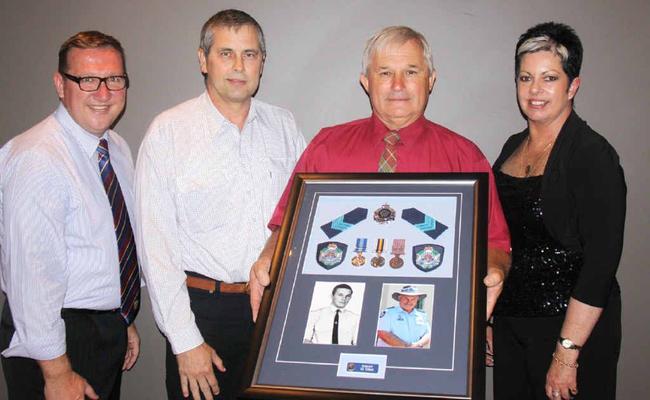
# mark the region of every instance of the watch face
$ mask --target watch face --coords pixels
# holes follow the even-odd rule
[[[565,338],[560,338],[559,341],[560,344],[563,348],[567,349],[576,350],[581,348],[581,346],[579,346],[574,343],[569,339]]]

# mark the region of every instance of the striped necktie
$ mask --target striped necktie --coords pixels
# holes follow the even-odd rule
[[[121,303],[120,312],[127,324],[131,324],[135,318],[139,309],[140,291],[140,279],[135,242],[123,195],[116,175],[111,165],[107,140],[102,138],[97,149],[99,169],[112,211],[117,242],[120,269]]]
[[[397,152],[396,145],[400,139],[399,134],[395,131],[389,131],[384,138],[385,146],[384,152],[382,154],[379,161],[378,172],[390,173],[395,172],[397,164]]]

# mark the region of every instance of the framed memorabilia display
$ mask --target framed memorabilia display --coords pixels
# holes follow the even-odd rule
[[[271,267],[271,284],[263,297],[241,394],[245,398],[276,399],[402,399],[482,399],[485,391],[485,289],[481,281],[486,272],[487,234],[486,221],[488,177],[485,173],[425,174],[296,174]]]

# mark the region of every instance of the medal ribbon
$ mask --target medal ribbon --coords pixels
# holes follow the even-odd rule
[[[381,253],[383,252],[384,248],[384,241],[386,241],[382,238],[379,238],[377,241],[376,253],[380,254]]]
[[[357,238],[356,241],[356,245],[355,252],[358,253],[365,252],[367,247],[367,238]]]
[[[392,254],[397,255],[395,256],[403,255],[405,252],[405,239],[394,239],[393,241],[392,250]]]

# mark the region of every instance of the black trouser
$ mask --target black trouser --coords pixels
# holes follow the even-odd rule
[[[120,396],[121,370],[126,352],[127,342],[126,326],[119,312],[97,312],[69,309],[64,309],[61,314],[66,327],[66,352],[73,370],[87,380],[102,400],[118,400]],[[44,380],[40,368],[34,359],[20,357],[2,357],[2,365],[10,400],[44,400]],[[3,351],[8,347],[15,330],[11,313],[7,302],[5,302],[0,325],[0,347]]]
[[[235,399],[240,382],[242,369],[248,353],[253,326],[249,295],[239,294],[210,293],[200,289],[188,288],[191,305],[191,309],[194,314],[196,324],[206,343],[212,347],[222,360],[227,372],[222,373],[213,367],[220,389],[220,394],[215,399]],[[168,399],[184,399],[181,389],[176,356],[172,352],[169,342],[167,342],[166,355],[166,382]]]
[[[494,400],[547,400],[545,392],[546,374],[552,361],[552,355],[565,316],[536,318],[520,318],[496,316],[494,320]],[[621,340],[621,304],[619,295],[613,295],[580,353],[577,374],[578,395],[574,399],[597,400],[614,400],[616,396],[616,372]]]

